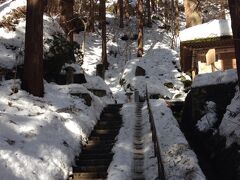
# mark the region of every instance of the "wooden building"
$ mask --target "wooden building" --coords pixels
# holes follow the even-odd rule
[[[222,71],[228,69],[236,68],[236,62],[234,46],[233,38],[231,34],[224,33],[226,34],[222,36],[207,37],[190,40],[181,41],[180,46],[180,62],[182,71],[192,73],[193,79],[196,74],[210,73],[216,71]]]

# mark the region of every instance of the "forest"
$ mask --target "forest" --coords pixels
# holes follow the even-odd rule
[[[98,180],[102,179],[115,180],[240,180],[240,94],[239,90],[240,66],[240,0],[0,0],[0,179],[5,180]]]

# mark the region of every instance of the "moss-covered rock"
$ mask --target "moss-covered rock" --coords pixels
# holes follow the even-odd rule
[[[167,82],[163,84],[165,85],[163,86],[165,86],[169,88],[173,88],[174,86],[175,85],[171,82]]]

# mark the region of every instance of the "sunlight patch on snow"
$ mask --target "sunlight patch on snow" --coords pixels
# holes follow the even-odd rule
[[[75,122],[71,120],[67,120],[69,121],[65,122],[65,127],[74,134],[77,135],[81,135],[82,133],[80,126]]]

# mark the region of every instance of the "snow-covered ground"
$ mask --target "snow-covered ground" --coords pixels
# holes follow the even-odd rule
[[[187,179],[196,180],[202,180],[206,179],[199,166],[198,161],[194,152],[190,148],[187,141],[184,136],[180,129],[177,121],[174,117],[171,111],[167,106],[164,100],[151,100],[150,103],[152,110],[156,128],[157,130],[158,142],[160,146],[162,159],[163,162],[166,179],[171,180],[183,180]],[[145,122],[148,121],[148,112],[147,105],[143,106],[143,111]],[[153,158],[152,161],[156,161]],[[148,179],[153,179],[152,177]],[[151,172],[148,173],[151,174]]]
[[[101,78],[86,75],[87,83],[80,85],[75,84],[62,86],[57,85],[53,83],[44,82],[44,98],[37,98],[20,89],[20,80],[2,81],[0,85],[0,92],[1,96],[0,103],[0,114],[1,118],[0,125],[0,169],[1,179],[5,180],[24,179],[40,179],[44,180],[67,179],[74,161],[75,156],[77,156],[81,150],[81,145],[87,138],[100,116],[101,111],[107,102],[112,102],[110,90]],[[1,67],[10,69],[19,64],[23,63],[23,56],[16,58],[19,51],[24,49],[25,18],[21,18],[16,26],[16,31],[10,31],[5,28],[0,28],[0,65]],[[49,38],[56,33],[63,32],[54,18],[44,16],[44,39]],[[26,4],[26,0],[19,0],[15,1],[8,1],[0,5],[0,10],[1,18],[15,8]],[[107,96],[99,98],[91,93],[87,88],[95,88],[106,90]],[[91,105],[82,98],[75,96],[78,94],[89,94],[91,98]],[[43,50],[48,51],[48,46],[46,43]]]
[[[240,116],[240,102],[239,100],[240,96],[239,92],[239,88],[237,86],[237,89],[235,95],[230,104],[226,109],[226,113],[225,113],[221,124],[219,128],[220,134],[226,137],[226,145],[229,146],[233,143],[235,143],[240,144],[240,120],[239,122]]]
[[[118,140],[113,149],[114,154],[113,159],[108,170],[108,180],[131,180],[132,178],[133,157],[133,138],[135,121],[133,120],[135,115],[135,104],[133,103],[128,103],[123,106],[121,112],[123,120],[123,126],[120,130],[119,134],[117,138]]]
[[[2,81],[0,87],[0,114],[1,118],[0,125],[0,172],[2,180],[27,179],[66,179],[74,162],[74,158],[81,150],[81,142],[85,141],[99,118],[101,112],[106,103],[113,103],[114,98],[118,103],[125,103],[122,110],[123,120],[123,125],[118,136],[118,140],[113,150],[115,155],[108,171],[108,179],[131,179],[133,140],[133,132],[135,104],[133,102],[133,97],[129,100],[126,95],[126,91],[133,93],[136,89],[143,97],[147,86],[150,94],[167,99],[185,100],[186,95],[182,79],[190,80],[190,77],[183,73],[179,72],[179,52],[170,48],[171,35],[163,29],[159,29],[160,22],[154,21],[153,28],[144,28],[144,55],[141,59],[136,57],[137,41],[124,41],[119,38],[124,35],[132,36],[137,33],[135,17],[130,19],[130,24],[123,29],[118,29],[118,19],[111,14],[107,14],[107,20],[110,24],[108,28],[108,60],[110,65],[105,75],[105,81],[96,76],[96,66],[101,60],[101,38],[98,33],[87,34],[84,62],[82,68],[86,74],[87,83],[80,85],[75,84],[62,86],[45,82],[45,98],[36,98],[20,89],[20,80]],[[158,133],[167,179],[175,180],[184,179],[205,179],[197,163],[196,156],[190,149],[186,140],[181,132],[175,119],[163,100],[151,101]],[[0,66],[7,68],[13,68],[16,64],[23,63],[22,59],[15,58],[18,51],[23,50],[24,44],[25,22],[23,17],[16,26],[16,31],[8,31],[4,28],[0,28]],[[156,158],[152,158],[152,144],[149,140],[150,136],[147,124],[144,130],[145,141],[145,169],[147,180],[156,177]],[[217,72],[212,74],[210,78],[206,75],[198,76],[192,87],[197,87],[207,83],[236,81],[237,77],[235,70],[230,70],[223,73]],[[55,32],[63,32],[54,18],[44,16],[44,38],[50,38]],[[0,19],[12,9],[26,4],[26,0],[10,0],[0,5]],[[233,117],[234,124],[229,124],[229,114],[226,113],[221,132],[230,137],[238,116]],[[100,99],[87,90],[93,88],[106,90],[107,96]],[[87,106],[85,100],[70,94],[85,93],[90,94],[92,101],[91,106]],[[238,93],[229,107],[233,112],[238,111]],[[137,65],[145,70],[145,75],[135,76]],[[146,104],[143,108],[143,120],[146,124],[148,120]],[[75,36],[75,40],[81,44],[83,39],[83,32]],[[234,129],[236,136],[229,138],[229,141],[239,141],[238,130]],[[18,87],[18,92],[13,94],[12,87]],[[16,45],[16,49],[7,48]],[[48,50],[47,43],[44,51]],[[130,1],[134,5],[137,1]],[[229,128],[225,129],[227,123]]]
[[[62,86],[45,83],[45,94],[44,98],[37,98],[19,89],[20,82],[11,80],[1,82],[0,91],[1,96],[0,103],[0,114],[1,118],[0,125],[0,169],[1,179],[5,180],[24,179],[40,179],[44,180],[48,179],[51,180],[67,178],[71,167],[74,162],[74,158],[80,151],[81,144],[88,136],[96,123],[105,104],[100,99],[89,92],[86,88],[81,85],[70,85]],[[85,101],[75,96],[70,95],[71,92],[88,93],[92,96],[92,106],[85,105]],[[18,92],[13,94],[12,90],[13,86],[19,88]]]

